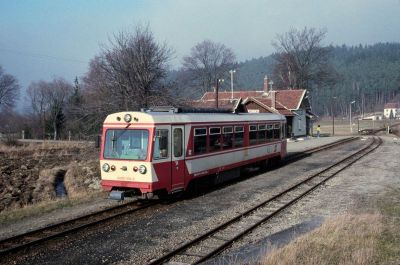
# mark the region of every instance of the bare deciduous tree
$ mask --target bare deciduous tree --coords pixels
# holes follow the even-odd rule
[[[1,66],[0,67],[0,109],[10,109],[14,107],[16,99],[17,100],[18,99],[20,86],[19,88],[18,82],[14,76],[7,74],[5,74]]]
[[[302,30],[292,29],[288,32],[282,35],[278,35],[273,44],[277,51],[275,56],[276,62],[274,69],[274,78],[278,85],[290,88],[302,88],[311,90],[314,84],[319,85],[334,82],[335,76],[335,70],[330,66],[328,58],[329,52],[329,48],[321,46],[326,34],[326,30],[317,30],[314,28],[307,29],[306,27]]]
[[[88,74],[83,79],[83,85],[84,89],[83,93],[85,102],[82,116],[93,129],[98,128],[107,114],[118,111],[125,110],[137,110],[154,105],[166,104],[170,99],[168,87],[164,82],[168,69],[168,64],[173,52],[165,43],[161,44],[157,43],[149,27],[138,26],[133,33],[121,32],[115,35],[108,48],[104,48],[100,55],[96,56],[90,63]]]
[[[42,137],[44,140],[46,134],[45,130],[46,126],[46,113],[49,107],[49,103],[47,99],[48,90],[50,89],[48,86],[47,82],[43,81],[40,81],[36,82],[32,82],[29,86],[27,92],[28,97],[30,100],[31,106],[34,113],[38,116],[42,130]]]
[[[194,82],[194,85],[200,88],[201,92],[204,93],[210,89],[216,84],[216,80],[226,75],[229,70],[236,64],[236,58],[234,52],[223,44],[213,42],[209,40],[205,40],[192,48],[190,55],[183,58],[183,70],[188,72]]]
[[[30,98],[33,111],[39,116],[42,124],[43,132],[43,137],[45,137],[46,122],[50,122],[52,128],[53,134],[53,139],[55,140],[59,138],[59,132],[63,124],[63,110],[68,99],[73,91],[73,87],[70,83],[63,79],[59,78],[60,79],[55,79],[50,82],[43,81],[35,82],[31,83],[28,89],[28,97]]]
[[[166,77],[168,66],[167,64],[172,54],[171,49],[165,44],[158,44],[155,40],[148,26],[147,27],[137,26],[133,34],[124,32],[115,35],[110,48],[105,49],[99,58],[100,66],[108,82],[114,89],[122,107],[126,109],[138,109],[141,107],[148,107],[151,102],[153,97],[158,97],[163,96],[159,93],[161,85],[161,80]]]

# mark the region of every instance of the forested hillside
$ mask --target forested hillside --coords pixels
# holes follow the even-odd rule
[[[367,46],[342,46],[330,47],[330,59],[335,71],[337,72],[336,84],[331,87],[314,87],[311,97],[313,107],[313,111],[319,115],[330,115],[331,108],[331,104],[333,104],[335,115],[344,116],[348,113],[349,104],[352,100],[356,101],[353,111],[357,113],[366,113],[376,111],[382,111],[383,106],[386,102],[400,100],[400,43],[378,43],[378,44]],[[272,76],[274,60],[272,55],[250,60],[240,63],[237,68],[235,88],[245,90],[261,89],[263,84],[263,78],[265,75]],[[228,89],[229,83],[227,81],[223,88]]]

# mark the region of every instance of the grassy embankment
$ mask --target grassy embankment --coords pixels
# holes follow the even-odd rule
[[[58,209],[84,203],[104,195],[100,190],[99,185],[98,150],[94,148],[92,144],[83,142],[46,142],[42,143],[26,143],[16,146],[0,145],[0,207],[0,223],[3,224],[27,217],[38,215]],[[68,198],[60,199],[56,197],[55,188],[55,183],[57,175],[61,170],[64,175],[64,181],[65,187],[68,193]]]
[[[260,263],[264,265],[278,265],[295,264],[304,265],[341,264],[345,265],[356,264],[399,264],[400,260],[400,187],[389,192],[374,202],[360,207],[361,211],[351,214],[336,217],[331,219],[326,222],[319,228],[311,232],[296,239],[289,244],[279,249],[273,251]]]
[[[79,195],[75,197],[69,198],[55,199],[51,199],[32,204],[28,204],[21,208],[13,208],[5,210],[0,213],[0,224],[5,224],[10,223],[26,218],[38,216],[51,212],[58,209],[63,209],[80,205],[87,203],[99,198],[105,198],[108,196],[104,192],[98,191],[97,192],[93,192]]]

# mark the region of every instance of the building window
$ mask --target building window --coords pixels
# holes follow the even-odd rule
[[[223,127],[223,149],[229,149],[233,147],[233,127],[231,126],[227,127]]]
[[[194,131],[194,155],[206,153],[207,147],[206,149],[207,137],[207,129],[205,128],[195,128]]]
[[[258,144],[257,143],[257,125],[250,125],[249,128],[249,144],[252,145]]]
[[[219,127],[212,127],[210,128],[209,129],[209,150],[210,152],[214,151],[218,151],[221,150],[221,128]]]
[[[154,159],[163,159],[168,157],[168,135],[169,131],[166,129],[157,129],[156,132],[155,136],[154,149],[154,155],[153,153]]]
[[[243,145],[244,130],[244,126],[235,126],[234,129],[235,130],[234,135],[234,147],[242,147]]]
[[[267,125],[267,141],[271,141],[273,138],[273,125]]]
[[[258,143],[265,143],[266,139],[266,125],[264,124],[262,125],[258,125]]]

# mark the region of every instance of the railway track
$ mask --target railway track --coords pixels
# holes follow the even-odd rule
[[[52,239],[61,237],[66,235],[103,222],[107,221],[120,216],[142,210],[156,204],[156,201],[147,202],[139,201],[132,202],[105,209],[98,212],[93,213],[48,226],[11,237],[6,239],[0,240],[0,257],[16,252],[28,247],[40,244]],[[284,163],[286,163],[301,159],[310,155],[313,153],[325,150],[359,139],[359,137],[351,137],[321,146],[309,149],[303,152],[288,156]]]
[[[295,153],[291,155],[289,155],[285,158],[284,163],[287,163],[295,161],[304,158],[313,154],[314,153],[321,151],[328,150],[328,149],[336,147],[356,140],[361,138],[359,137],[350,137],[348,138],[342,139],[334,142],[323,145],[308,149],[302,152]]]
[[[240,214],[228,221],[201,235],[177,248],[158,258],[150,261],[150,265],[174,263],[187,264],[198,264],[207,260],[216,255],[253,230],[266,222],[310,193],[343,170],[347,168],[360,159],[373,151],[380,146],[382,142],[381,138],[373,137],[371,142],[365,147],[353,153],[330,166],[316,173],[297,184],[250,209],[245,212]]]
[[[140,201],[138,200],[113,207],[72,219],[35,230],[8,238],[0,240],[0,257],[34,245],[40,244],[46,241],[72,233],[87,227],[95,225],[112,219],[144,209],[157,204],[155,201],[147,202]]]

